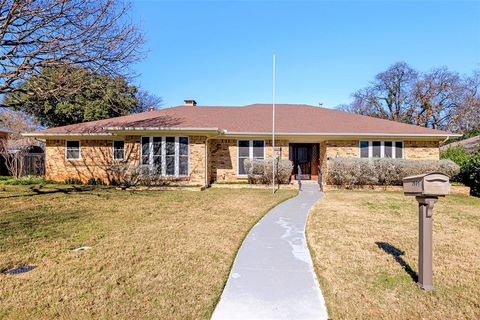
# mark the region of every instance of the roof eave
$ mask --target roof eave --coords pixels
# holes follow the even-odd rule
[[[344,138],[369,138],[380,137],[413,138],[427,138],[444,139],[454,137],[461,137],[461,134],[445,133],[435,133],[429,134],[407,133],[398,134],[394,133],[333,133],[329,132],[321,133],[310,133],[306,132],[296,133],[279,132],[275,132],[275,137],[312,137],[335,138],[341,137]],[[270,132],[231,132],[229,131],[225,134],[228,136],[270,136],[273,134]]]
[[[70,138],[75,137],[87,137],[91,138],[98,137],[104,137],[113,136],[113,134],[109,133],[57,133],[37,132],[32,132],[28,133],[22,133],[21,135],[25,137],[42,138],[54,138],[52,137],[59,138],[66,137]]]
[[[142,134],[159,132],[170,133],[189,133],[198,134],[202,133],[207,134],[223,134],[227,131],[219,128],[212,128],[190,127],[108,127],[104,129],[108,132],[118,134],[128,134],[137,133]]]

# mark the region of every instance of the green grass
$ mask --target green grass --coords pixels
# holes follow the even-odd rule
[[[405,197],[401,192],[333,191],[327,193],[311,213],[307,227],[307,236],[322,291],[325,297],[330,317],[334,319],[480,319],[480,275],[479,271],[480,253],[480,198],[452,195],[439,199],[434,208],[433,247],[433,291],[427,292],[419,289],[415,281],[418,269],[418,209],[415,197]]]
[[[35,318],[46,319],[58,318],[67,319],[99,318],[142,319],[192,319],[209,318],[221,293],[237,250],[249,229],[271,207],[297,193],[290,190],[280,190],[274,195],[268,190],[235,189],[211,189],[203,192],[157,191],[122,191],[107,187],[51,185],[39,186],[5,185],[0,187],[0,271],[21,265],[39,266],[31,272],[16,276],[0,275],[0,318],[13,319]],[[91,250],[75,252],[71,249],[90,245]]]

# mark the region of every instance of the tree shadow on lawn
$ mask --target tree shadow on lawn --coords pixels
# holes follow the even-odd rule
[[[18,194],[7,196],[3,196],[5,197],[0,196],[0,199],[12,198],[23,197],[28,197],[47,194],[60,193],[66,194],[73,193],[80,193],[85,192],[92,191],[99,188],[96,186],[74,186],[66,187],[46,188],[42,185],[36,185],[29,188],[33,193],[25,194]]]
[[[405,252],[386,242],[375,242],[376,245],[381,249],[387,253],[393,256],[395,260],[405,271],[412,279],[414,282],[418,282],[418,275],[405,260],[401,257]]]

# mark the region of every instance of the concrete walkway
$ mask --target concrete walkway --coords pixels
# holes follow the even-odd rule
[[[216,320],[225,319],[327,319],[327,310],[315,275],[311,258],[306,242],[305,233],[305,227],[309,209],[323,196],[316,184],[304,184],[302,192],[296,197],[286,201],[272,209],[250,232],[244,241],[238,253],[225,288],[213,314],[212,319]]]

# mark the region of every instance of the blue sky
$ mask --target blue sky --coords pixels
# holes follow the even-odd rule
[[[330,107],[351,101],[350,93],[367,85],[375,75],[396,61],[405,61],[418,70],[427,71],[435,67],[445,66],[460,73],[469,73],[480,66],[480,2],[440,1],[262,1],[191,1],[133,0],[132,18],[140,22],[146,33],[148,57],[133,68],[140,74],[135,80],[142,88],[162,97],[166,106],[182,104],[184,98],[195,98],[200,105],[242,105],[259,102],[271,102],[272,54],[277,54],[277,102],[317,104],[321,102]]]

